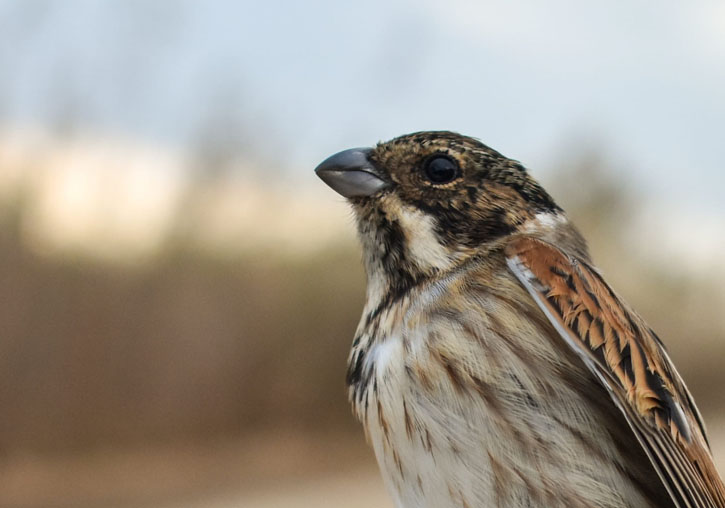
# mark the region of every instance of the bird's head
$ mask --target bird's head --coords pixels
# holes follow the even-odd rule
[[[318,176],[351,203],[356,215],[369,278],[383,277],[394,292],[404,291],[422,280],[454,268],[484,246],[513,233],[531,228],[542,219],[552,225],[558,221],[565,221],[563,212],[541,186],[531,177],[520,163],[507,158],[473,138],[445,131],[411,133],[380,144],[375,147],[346,150],[328,158],[315,169]]]

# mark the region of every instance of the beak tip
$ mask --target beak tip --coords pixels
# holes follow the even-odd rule
[[[388,186],[387,182],[382,179],[379,172],[371,162],[368,157],[372,149],[368,148],[355,148],[340,152],[327,158],[315,168],[315,173],[329,186],[338,193],[347,198],[369,196]]]
[[[354,148],[339,152],[327,158],[314,169],[316,173],[332,170],[337,170],[356,169],[367,166],[371,166],[368,156],[372,150],[368,148]]]

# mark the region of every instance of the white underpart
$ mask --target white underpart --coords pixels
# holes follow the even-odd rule
[[[379,270],[369,270],[367,277],[366,302],[365,310],[363,315],[375,308],[382,300],[389,285],[388,280],[383,271],[378,269]]]
[[[524,231],[527,232],[541,231],[543,229],[552,230],[568,222],[567,217],[562,213],[540,212],[531,220],[524,224]]]
[[[399,361],[402,356],[402,339],[400,335],[393,335],[383,342],[375,343],[372,347],[366,358],[366,369],[373,365],[380,371],[386,370],[390,361]]]
[[[451,252],[441,242],[435,231],[435,227],[431,216],[420,211],[406,207],[401,210],[398,216],[401,226],[406,236],[408,253],[415,261],[418,266],[424,269],[436,269],[443,270],[452,266],[455,259]]]

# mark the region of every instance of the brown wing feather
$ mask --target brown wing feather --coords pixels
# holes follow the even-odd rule
[[[614,402],[618,406],[649,457],[676,505],[682,508],[725,507],[725,487],[715,468],[709,449],[702,420],[686,387],[653,331],[610,288],[595,269],[582,260],[565,254],[551,244],[525,235],[513,239],[506,247],[508,265],[539,305],[566,342],[582,359],[607,389]]]

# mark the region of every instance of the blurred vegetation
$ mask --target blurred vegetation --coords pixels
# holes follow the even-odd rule
[[[362,274],[354,252],[348,246],[326,252],[325,256],[302,259],[257,257],[252,253],[233,260],[221,260],[177,244],[144,266],[107,264],[86,259],[36,257],[19,243],[6,220],[0,243],[0,320],[3,330],[0,345],[0,394],[0,450],[8,451],[72,448],[133,441],[183,439],[221,434],[233,435],[273,424],[307,427],[350,425],[342,380],[349,342],[362,302]]]

